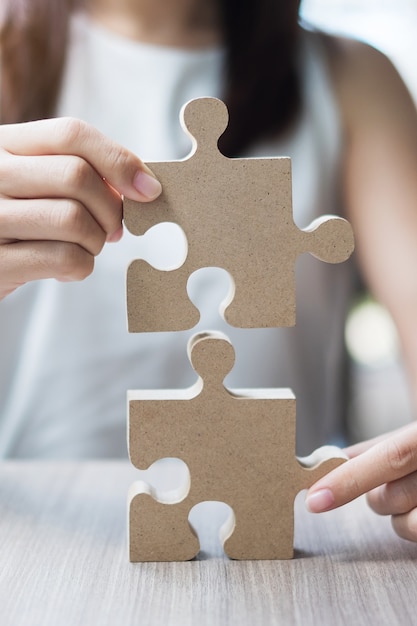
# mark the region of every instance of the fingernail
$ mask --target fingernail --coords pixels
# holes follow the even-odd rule
[[[144,196],[149,199],[153,199],[160,195],[162,188],[160,182],[155,178],[149,174],[141,170],[137,172],[134,178],[133,184],[136,190],[140,192]]]
[[[335,502],[334,495],[330,489],[322,489],[311,494],[307,496],[305,503],[307,508],[309,512],[314,513],[318,513],[326,511],[332,508]]]
[[[121,238],[123,234],[123,226],[121,225],[113,234],[108,236],[106,240],[107,242],[112,243],[118,242]]]

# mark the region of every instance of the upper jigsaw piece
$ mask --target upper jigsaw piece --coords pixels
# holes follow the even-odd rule
[[[227,126],[228,114],[225,104],[216,98],[201,98],[188,102],[182,110],[182,124],[193,139],[193,148],[187,159],[176,161],[148,163],[162,185],[162,194],[152,203],[140,203],[124,199],[124,220],[129,231],[135,235],[142,235],[151,227],[162,222],[175,222],[184,230],[188,244],[188,255],[182,267],[169,272],[156,270],[143,260],[134,260],[128,268],[127,285],[128,326],[130,332],[175,331],[193,328],[199,320],[199,312],[188,298],[187,282],[192,272],[205,267],[219,267],[229,271],[235,288],[224,305],[224,317],[230,325],[243,328],[291,326],[295,324],[295,262],[299,254],[309,252],[325,262],[336,263],[346,260],[353,250],[353,236],[349,222],[339,217],[322,217],[305,230],[298,229],[293,220],[292,202],[291,162],[289,157],[258,158],[226,158],[218,149],[218,139]]]

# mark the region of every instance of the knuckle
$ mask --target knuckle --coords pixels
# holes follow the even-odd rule
[[[70,147],[76,144],[88,134],[89,130],[88,124],[80,119],[69,117],[63,117],[56,120],[56,132],[59,142],[64,146]]]
[[[395,512],[406,512],[412,508],[412,504],[411,495],[401,481],[395,481],[391,483],[387,483],[384,488],[384,502],[385,506]]]
[[[113,146],[108,152],[107,156],[111,169],[120,172],[124,172],[127,170],[132,169],[136,166],[132,161],[131,154],[119,146]]]
[[[392,482],[385,485],[385,489],[386,499],[392,508],[392,510],[398,513],[406,513],[417,507],[417,494],[416,490],[417,478],[417,473],[415,472],[406,477]]]
[[[90,165],[84,159],[77,157],[72,157],[68,159],[63,172],[63,183],[66,188],[73,189],[78,189],[87,185],[91,179],[92,173]]]
[[[396,440],[390,440],[385,444],[384,459],[388,467],[394,475],[401,476],[409,472],[407,471],[411,468],[415,469],[417,452],[412,446],[405,442],[400,445]]]
[[[62,280],[70,280],[75,281],[84,279],[92,273],[94,266],[94,257],[76,244],[62,243],[57,245],[54,255],[54,262],[58,277]]]
[[[106,235],[102,228],[98,225],[85,208],[83,204],[75,200],[68,199],[62,203],[61,209],[59,213],[59,228],[69,236],[71,240],[78,242],[93,254],[96,255],[101,251],[105,243]]]
[[[67,231],[74,233],[83,232],[85,225],[85,209],[80,203],[74,200],[67,200],[63,202],[59,215],[60,226]]]
[[[402,538],[408,540],[416,542],[417,540],[417,509],[414,509],[408,513],[399,515],[393,515],[391,519],[392,526],[397,535]]]

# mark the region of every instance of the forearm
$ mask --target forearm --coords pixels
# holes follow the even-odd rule
[[[396,325],[417,411],[417,110],[400,78],[388,61],[378,53],[366,51],[365,60],[352,69],[340,89],[344,115],[346,144],[344,166],[344,185],[347,215],[354,228],[357,258],[364,278],[371,292],[389,311]]]

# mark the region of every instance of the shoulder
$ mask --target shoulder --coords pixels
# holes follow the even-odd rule
[[[317,34],[321,39],[329,54],[329,62],[335,67],[344,70],[357,68],[368,69],[371,67],[383,71],[393,71],[394,67],[386,55],[371,45],[353,37],[349,37],[335,36],[323,33]]]
[[[404,87],[398,72],[388,57],[383,53],[372,46],[356,39],[328,36],[323,34],[322,39],[326,50],[331,73],[336,85],[341,88],[369,91],[377,85],[381,88],[385,85],[385,92],[393,85],[397,88]]]
[[[326,35],[321,35],[327,58],[332,84],[346,127],[351,131],[365,123],[373,125],[385,122],[395,116],[403,115],[405,120],[409,119],[415,121],[415,107],[410,94],[399,73],[389,58],[383,53],[372,46],[356,39]]]

